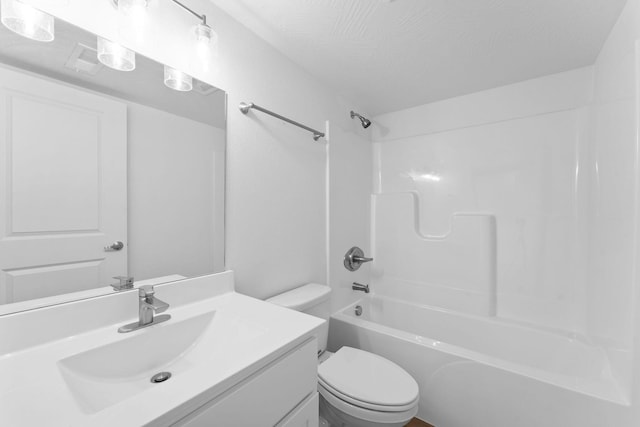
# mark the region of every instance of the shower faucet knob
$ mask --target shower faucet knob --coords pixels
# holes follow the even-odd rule
[[[345,255],[344,258],[344,265],[346,269],[350,271],[354,271],[358,270],[363,263],[369,262],[373,261],[373,258],[369,258],[364,256],[364,252],[358,247],[353,246]]]

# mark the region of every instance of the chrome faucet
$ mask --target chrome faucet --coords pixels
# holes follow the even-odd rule
[[[118,284],[112,284],[110,285],[114,290],[118,292],[130,289],[133,289],[134,285],[134,277],[128,276],[115,276],[112,278],[120,280]]]
[[[362,284],[355,282],[353,282],[352,287],[353,290],[362,291],[366,293],[368,293],[370,292],[369,285],[367,284]]]
[[[145,326],[154,322],[154,313],[161,313],[165,311],[169,308],[169,304],[154,297],[155,291],[152,285],[146,285],[139,288],[139,297],[140,301],[139,306],[139,322],[140,326]]]
[[[358,247],[353,246],[345,255],[343,262],[346,269],[350,271],[355,271],[359,269],[362,264],[373,261],[373,258],[365,257],[363,251]]]
[[[118,332],[123,333],[129,332],[169,320],[171,316],[167,314],[158,316],[155,316],[156,313],[161,313],[165,311],[169,308],[169,304],[155,297],[155,291],[153,285],[146,285],[138,288],[139,304],[139,318],[138,322],[134,322],[123,326],[118,329]]]

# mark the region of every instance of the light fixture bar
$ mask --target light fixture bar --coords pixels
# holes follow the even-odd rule
[[[178,0],[171,0],[175,3],[196,17],[201,20],[203,25],[207,25],[206,19],[206,15],[202,14],[199,14]]]
[[[205,14],[200,14],[195,11],[180,1],[178,0],[171,0],[175,3],[202,21],[202,24],[207,25],[207,19]],[[110,0],[111,4],[112,2],[113,7],[117,8],[119,0]]]
[[[205,42],[209,43],[213,37],[215,39],[215,33],[207,23],[207,18],[205,14],[200,14],[179,0],[170,0],[195,17],[201,21],[196,28],[195,32],[197,39],[201,42]],[[114,8],[118,9],[120,1],[121,2],[125,0],[108,0]]]

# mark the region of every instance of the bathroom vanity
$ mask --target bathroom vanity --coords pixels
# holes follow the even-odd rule
[[[318,420],[316,329],[325,321],[235,293],[232,272],[224,272],[226,120],[226,94],[221,89],[187,75],[191,92],[158,78],[172,68],[138,54],[134,70],[125,73],[113,63],[106,65],[98,52],[106,39],[57,19],[55,41],[25,46],[24,37],[0,25],[0,128],[12,130],[0,140],[0,163],[13,174],[0,174],[0,404],[0,427],[40,426],[190,426],[317,426]],[[114,2],[94,2],[91,15],[115,17]],[[76,2],[63,10],[72,14],[87,5]],[[213,58],[206,49],[198,58],[206,63]],[[123,289],[135,277],[136,289]],[[177,5],[160,2],[170,12]]]
[[[0,425],[7,426],[190,426],[316,426],[318,422],[316,332],[324,321],[239,294],[234,291],[232,271],[154,286],[156,295],[168,304],[169,320],[127,333],[119,333],[117,328],[138,318],[138,294],[135,290],[28,311],[0,317],[0,376]],[[164,381],[152,383],[152,377],[166,371],[172,375]]]

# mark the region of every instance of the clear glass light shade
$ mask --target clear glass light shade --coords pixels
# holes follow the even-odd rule
[[[187,91],[191,91],[193,87],[193,80],[191,76],[183,72],[170,67],[165,65],[164,68],[164,82],[166,86],[174,90],[186,92]]]
[[[132,14],[143,13],[146,8],[148,4],[148,0],[118,0],[118,10],[125,14]]]
[[[124,39],[129,40],[134,40],[142,44],[144,41],[145,28],[147,27],[148,15],[147,10],[148,0],[117,0],[118,4],[118,17],[117,22],[119,35]]]
[[[134,34],[139,31],[141,26],[144,26],[147,15],[146,11],[148,3],[148,0],[118,0],[118,11],[120,15],[120,25],[124,27],[125,31]]]
[[[205,24],[201,23],[196,26],[195,31],[197,42],[203,44],[211,44],[217,42],[217,35],[210,26]]]
[[[121,71],[131,71],[135,69],[136,64],[134,52],[118,44],[102,38],[98,36],[97,47],[97,55],[100,62],[113,69]]]
[[[0,8],[1,22],[10,30],[20,35],[37,41],[48,42],[54,40],[54,17],[39,10],[18,0],[0,0]]]

